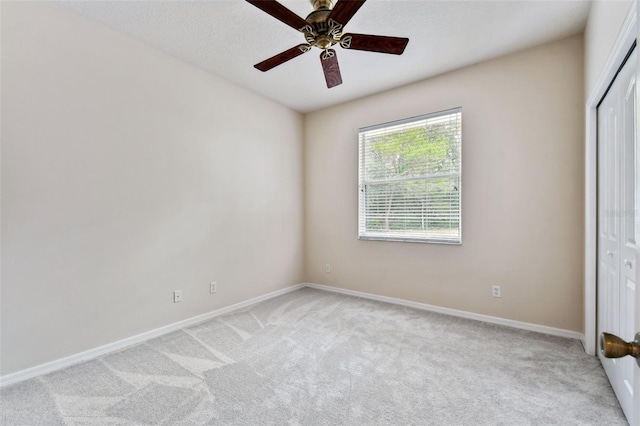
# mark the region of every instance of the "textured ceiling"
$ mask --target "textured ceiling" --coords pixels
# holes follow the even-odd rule
[[[60,6],[106,25],[235,83],[301,112],[311,111],[416,81],[471,64],[581,32],[586,23],[590,2],[585,0],[437,1],[369,0],[346,26],[347,32],[407,37],[411,40],[402,56],[337,49],[344,84],[331,89],[326,89],[317,48],[265,73],[252,68],[254,64],[305,41],[302,34],[271,17],[244,0],[174,1],[81,1],[59,2]],[[303,17],[313,10],[308,0],[282,0],[282,4]]]

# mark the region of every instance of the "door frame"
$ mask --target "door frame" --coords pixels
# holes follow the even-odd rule
[[[585,116],[585,216],[584,230],[585,234],[584,290],[584,338],[582,342],[585,350],[589,355],[596,355],[597,345],[597,200],[597,106],[617,73],[638,35],[637,20],[639,4],[634,0],[630,7],[622,27],[616,39],[594,88],[587,98]],[[636,71],[640,70],[637,63]]]

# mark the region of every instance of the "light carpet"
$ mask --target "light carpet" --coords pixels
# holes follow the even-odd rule
[[[597,359],[584,353],[579,341],[523,331],[364,299],[304,288],[253,306],[51,374],[0,389],[1,417],[3,425],[159,425],[602,425],[627,424]]]

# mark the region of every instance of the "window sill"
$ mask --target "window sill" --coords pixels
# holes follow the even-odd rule
[[[435,244],[454,245],[462,245],[461,240],[441,239],[416,238],[412,238],[392,236],[381,236],[363,235],[359,235],[358,240],[375,241],[404,242],[417,243]]]

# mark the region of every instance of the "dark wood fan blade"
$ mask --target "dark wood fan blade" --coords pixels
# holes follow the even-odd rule
[[[340,44],[343,48],[347,49],[368,51],[400,55],[404,52],[405,48],[409,42],[409,38],[404,38],[383,36],[360,34],[345,34],[341,37]]]
[[[321,53],[320,57],[328,89],[336,86],[342,84],[342,80],[338,62],[337,57],[335,50],[331,49],[327,49]]]
[[[269,70],[306,52],[310,50],[311,46],[307,44],[301,44],[278,54],[253,66],[257,69],[264,72]]]
[[[275,18],[297,30],[301,31],[303,27],[307,26],[308,22],[281,4],[274,0],[246,0],[246,1],[262,10]]]
[[[339,0],[329,15],[327,19],[332,19],[342,25],[346,25],[349,21],[363,4],[364,4],[366,0]]]

